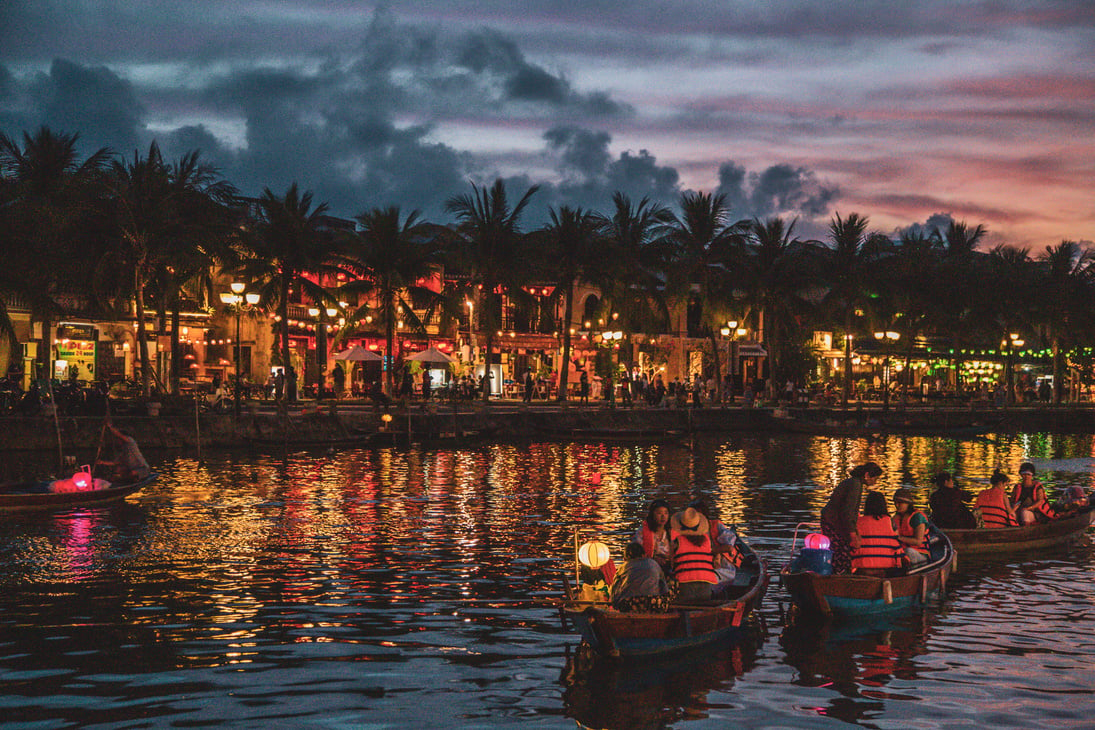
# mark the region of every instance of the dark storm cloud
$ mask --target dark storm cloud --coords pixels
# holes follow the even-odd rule
[[[719,167],[719,184],[716,191],[724,194],[734,218],[752,218],[765,219],[769,217],[787,214],[804,216],[810,218],[824,216],[839,195],[839,189],[835,186],[820,183],[813,172],[805,168],[782,164],[773,165],[759,172],[748,173],[744,167],[733,162],[727,162]]]

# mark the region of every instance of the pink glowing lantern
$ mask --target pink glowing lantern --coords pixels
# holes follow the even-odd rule
[[[804,542],[806,549],[827,550],[830,548],[830,539],[825,535],[818,533],[811,533],[806,536]]]
[[[72,481],[77,491],[84,491],[93,488],[93,481],[91,473],[87,471],[81,471],[75,473],[72,477]]]

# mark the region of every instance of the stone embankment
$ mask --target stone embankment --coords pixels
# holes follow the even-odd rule
[[[965,407],[890,409],[854,407],[847,410],[818,408],[785,409],[726,407],[679,408],[607,408],[602,404],[532,405],[497,402],[488,405],[462,403],[455,407],[447,404],[392,409],[386,422],[380,410],[364,405],[299,404],[279,413],[273,406],[247,407],[238,421],[233,415],[164,410],[157,415],[114,415],[113,423],[132,434],[144,448],[186,449],[317,445],[394,444],[442,442],[454,439],[490,441],[507,439],[632,436],[638,438],[706,432],[781,431],[853,436],[888,434],[964,436],[980,433],[1011,432],[1095,433],[1095,410],[1089,407],[997,408],[970,409]],[[0,451],[57,450],[59,439],[66,453],[96,449],[102,435],[103,417],[0,417]]]

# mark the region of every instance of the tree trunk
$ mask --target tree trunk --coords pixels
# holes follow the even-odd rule
[[[180,391],[181,367],[182,359],[180,337],[180,323],[181,319],[180,308],[177,298],[171,312],[171,356],[170,379],[170,392],[174,395],[178,395]]]
[[[569,368],[572,344],[570,330],[573,311],[573,282],[569,282],[565,291],[564,302],[564,320],[562,324],[563,344],[558,383],[557,401],[564,403],[567,399]]]
[[[289,305],[289,297],[290,273],[282,269],[280,282],[281,288],[279,307],[281,316],[281,354],[283,371],[287,377],[290,364],[289,325],[288,319]]]
[[[142,258],[136,269],[134,279],[134,285],[137,327],[137,344],[141,368],[141,383],[143,395],[148,398],[151,394],[151,370],[147,344],[144,296],[144,288],[141,273],[144,263]]]
[[[1052,401],[1055,405],[1059,405],[1061,401],[1061,387],[1062,367],[1059,340],[1054,332],[1052,343],[1053,377]]]
[[[851,351],[851,309],[846,310],[845,323],[844,346],[844,380],[842,392],[842,408],[847,408],[850,394],[852,372]]]

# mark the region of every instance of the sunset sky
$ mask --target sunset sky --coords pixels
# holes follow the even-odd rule
[[[734,218],[797,215],[799,235],[821,238],[832,214],[860,212],[881,232],[952,219],[988,226],[990,240],[1040,250],[1063,239],[1095,241],[1095,3],[1090,0],[946,2],[666,0],[539,0],[533,3],[492,0],[409,0],[386,3],[288,0],[3,0],[0,4],[0,132],[19,136],[44,124],[131,157],[155,138],[170,159],[196,148],[244,193],[281,192],[295,180],[346,218],[374,206],[397,204],[443,223],[445,199],[502,175],[516,198],[530,184],[543,184],[526,224],[538,226],[548,205],[574,204],[605,210],[614,190],[672,205],[684,189],[725,192]]]

